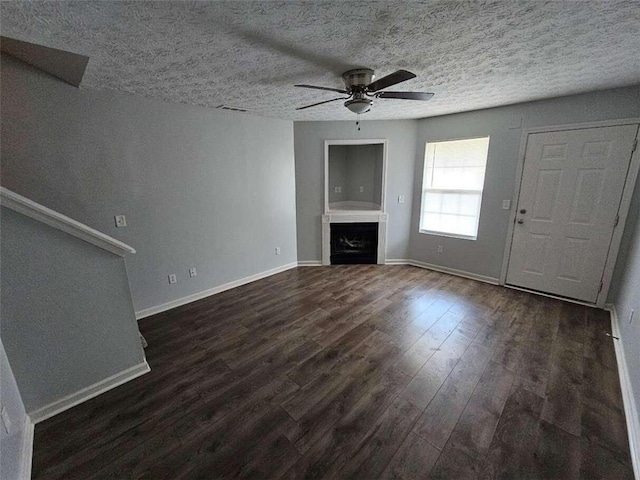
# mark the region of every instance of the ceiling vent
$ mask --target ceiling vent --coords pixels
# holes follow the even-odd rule
[[[247,112],[248,110],[240,108],[228,106],[226,105],[220,105],[215,108],[219,109],[232,111],[239,112]]]

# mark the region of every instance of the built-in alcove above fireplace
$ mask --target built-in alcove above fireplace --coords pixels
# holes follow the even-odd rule
[[[325,145],[325,213],[352,211],[363,212],[361,211],[384,212],[385,173],[386,159],[386,140],[326,140]]]
[[[387,139],[369,139],[365,140],[325,140],[325,190],[324,213],[322,217],[322,265],[342,263],[371,263],[384,264],[386,260],[386,237],[387,215],[385,211],[385,198],[387,147]],[[336,253],[340,238],[352,244],[351,251]],[[367,253],[355,252],[356,246],[366,244]],[[350,237],[343,234],[351,230]],[[364,231],[368,231],[366,239]]]

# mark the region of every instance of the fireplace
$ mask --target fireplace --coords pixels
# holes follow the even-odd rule
[[[330,260],[331,264],[376,264],[378,252],[378,223],[331,223],[330,228],[330,234],[331,238],[330,243]]]

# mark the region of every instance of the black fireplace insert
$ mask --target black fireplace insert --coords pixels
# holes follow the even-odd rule
[[[331,223],[330,227],[331,235],[331,253],[330,258],[331,264],[377,264],[378,236],[378,223]]]

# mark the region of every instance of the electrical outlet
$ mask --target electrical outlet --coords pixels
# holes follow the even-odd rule
[[[634,310],[632,309],[630,313],[628,323],[631,324],[633,320],[634,316]]]
[[[438,245],[437,248],[437,253],[443,253],[443,247],[442,245]]]
[[[281,249],[280,247],[276,247],[275,249],[275,253],[276,255],[280,255],[281,253]]]
[[[365,187],[361,186],[359,188],[360,193],[363,193],[364,192],[364,188]]]
[[[11,432],[11,421],[8,413],[5,407],[2,407],[1,414],[2,423],[5,434],[9,435]]]
[[[193,267],[189,269],[189,276],[192,278],[197,276],[197,272],[195,267]]]
[[[505,210],[510,210],[511,200],[503,200],[502,203],[502,209]]]
[[[403,195],[399,195],[398,198],[398,203],[401,204],[405,203],[405,196]]]
[[[177,276],[174,274],[170,274],[168,277],[169,283],[172,284],[176,284],[177,282]]]
[[[114,218],[116,227],[119,228],[125,227],[127,226],[126,219],[125,215],[116,215]]]

